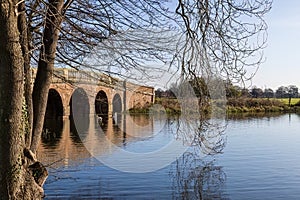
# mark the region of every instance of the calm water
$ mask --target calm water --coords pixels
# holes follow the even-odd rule
[[[90,119],[86,121],[76,130],[73,123],[66,119],[62,123],[52,122],[47,123],[48,129],[44,135],[39,151],[39,157],[48,166],[49,176],[44,186],[46,199],[300,199],[300,116],[293,114],[268,117],[251,117],[229,119],[225,132],[218,138],[227,139],[222,154],[217,154],[213,156],[205,156],[199,152],[199,148],[188,148],[182,156],[173,155],[177,150],[188,147],[181,139],[186,138],[182,132],[175,134],[178,129],[178,121],[174,119],[167,119],[156,117],[142,116],[126,117],[124,123],[124,117],[120,117],[116,126],[110,118],[100,127],[96,119]],[[175,138],[181,142],[176,144],[174,151],[168,151],[158,154],[150,154],[169,145]],[[136,155],[136,160],[132,159],[125,160],[122,156],[123,149]],[[140,158],[138,153],[147,156],[152,155],[150,164]],[[134,170],[139,173],[130,173],[117,170],[110,167]],[[141,173],[148,168],[159,166],[157,171]],[[109,167],[98,160],[114,164]],[[171,162],[165,164],[171,156]],[[102,142],[106,140],[110,142]]]

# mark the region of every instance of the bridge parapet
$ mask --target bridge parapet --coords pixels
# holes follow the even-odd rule
[[[121,91],[125,91],[126,90],[146,95],[154,95],[154,88],[152,87],[139,85],[137,84],[121,80],[117,78],[109,76],[105,74],[98,72],[80,70],[64,68],[55,68],[53,73],[52,82],[54,84],[60,83],[81,84],[85,84],[102,86],[114,89]],[[32,78],[32,84],[34,80],[37,72],[37,68],[32,68],[31,76]]]
[[[80,70],[63,68],[55,68],[53,72],[52,81],[52,83],[63,83],[67,82],[72,83],[78,83],[82,84],[84,83],[101,85],[105,84],[105,86],[111,85],[118,80],[102,73],[97,72]],[[32,83],[37,73],[37,68],[32,68]]]

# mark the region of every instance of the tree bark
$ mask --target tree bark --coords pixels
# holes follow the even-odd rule
[[[17,2],[13,0],[0,0],[0,25],[1,29],[0,34],[0,139],[0,193],[1,199],[16,199],[21,186],[24,174],[22,163],[23,158],[24,138],[22,120],[22,102],[24,89],[23,82],[23,70],[24,62],[21,47],[19,41],[19,34],[17,24],[18,16],[17,18],[16,4]]]
[[[26,102],[27,106],[31,98],[30,83],[30,60],[28,46],[26,15],[22,12],[25,7],[23,3],[18,4],[18,0],[0,0],[0,26],[2,30],[0,32],[0,139],[0,199],[15,200],[21,200],[42,199],[43,195],[43,191],[42,187],[48,175],[46,168],[36,160],[34,153],[26,148],[29,146],[30,140],[27,134],[30,132],[30,118],[25,118],[26,108],[24,106],[23,96],[26,95]],[[25,136],[27,136],[27,146],[25,143]],[[23,75],[25,70],[28,75]],[[24,90],[24,84],[26,89]]]
[[[25,2],[23,2],[19,4],[18,12],[19,11],[18,23],[18,27],[20,34],[20,42],[22,50],[24,61],[24,80],[25,82],[24,87],[25,103],[26,101],[27,111],[26,127],[25,134],[25,143],[27,148],[30,148],[31,141],[32,135],[33,115],[32,100],[31,77],[30,60],[31,57],[29,47],[28,30],[28,26],[26,18],[25,7]]]
[[[40,55],[38,64],[38,68],[34,85],[33,92],[33,111],[34,115],[33,120],[33,128],[31,148],[32,152],[36,152],[38,146],[40,141],[43,128],[44,120],[46,109],[48,97],[48,93],[51,82],[52,75],[54,66],[54,62],[59,35],[60,31],[60,27],[62,20],[62,11],[64,4],[64,0],[49,0],[49,6],[47,12],[46,18],[46,22],[43,34],[43,44]]]

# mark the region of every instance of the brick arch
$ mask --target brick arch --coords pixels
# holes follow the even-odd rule
[[[52,88],[50,90],[49,88],[48,96],[46,112],[45,119],[58,119],[58,118],[63,116],[63,106],[62,99],[60,93],[56,90]]]
[[[108,87],[100,86],[98,86],[95,90],[94,98],[93,99],[94,105],[94,109],[96,108],[95,101],[96,103],[97,94],[101,91],[105,93],[107,98],[108,113],[106,114],[111,115],[112,113],[112,101],[113,89]],[[96,114],[96,109],[95,112]]]
[[[122,98],[120,94],[119,93],[115,93],[112,99],[112,112],[113,114],[117,112],[117,113],[121,113],[122,112],[124,107],[122,102]]]
[[[72,115],[72,109],[76,109],[76,112],[81,115],[89,115],[90,113],[90,103],[88,95],[85,89],[81,87],[75,87],[73,91],[70,98],[69,103],[70,111],[70,115]]]
[[[52,89],[56,90],[59,94],[61,98],[63,106],[63,117],[69,117],[70,113],[70,109],[69,104],[70,99],[75,87],[69,84],[51,84],[49,90]]]
[[[82,134],[86,134],[89,128],[90,120],[90,106],[91,108],[90,100],[87,88],[86,89],[84,85],[77,85],[70,96],[69,103],[70,113],[69,117],[70,121],[70,128],[72,129],[72,133],[76,136],[80,135],[80,137],[87,136]]]
[[[95,114],[99,116],[101,115],[105,116],[103,115],[107,115],[109,114],[110,106],[107,93],[103,90],[101,90],[97,92],[95,99],[94,105],[95,110]]]

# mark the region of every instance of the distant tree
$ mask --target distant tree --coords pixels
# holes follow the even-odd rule
[[[291,106],[291,98],[297,98],[298,96],[298,88],[296,86],[292,85],[291,85],[287,87],[288,89],[288,94],[289,102],[289,106]]]
[[[244,97],[250,97],[251,95],[248,89],[246,88],[242,88],[241,91],[241,96]]]
[[[156,91],[155,89],[155,97],[161,98],[163,93],[165,92],[160,88],[159,87]]]
[[[289,96],[289,90],[288,88],[284,86],[280,86],[276,91],[275,94],[276,98],[288,98]]]
[[[228,82],[225,84],[226,93],[226,97],[229,98],[236,98],[241,96],[242,94],[242,89],[238,86],[233,85],[230,81],[226,81]]]
[[[268,88],[267,87],[264,91],[264,97],[269,98],[273,98],[274,96],[274,91],[272,89]]]
[[[251,96],[255,98],[259,98],[263,96],[264,93],[262,89],[261,88],[253,87],[251,90]]]
[[[290,85],[289,87],[288,85],[288,89],[289,97],[293,98],[297,98],[298,96],[298,87],[294,85]]]

